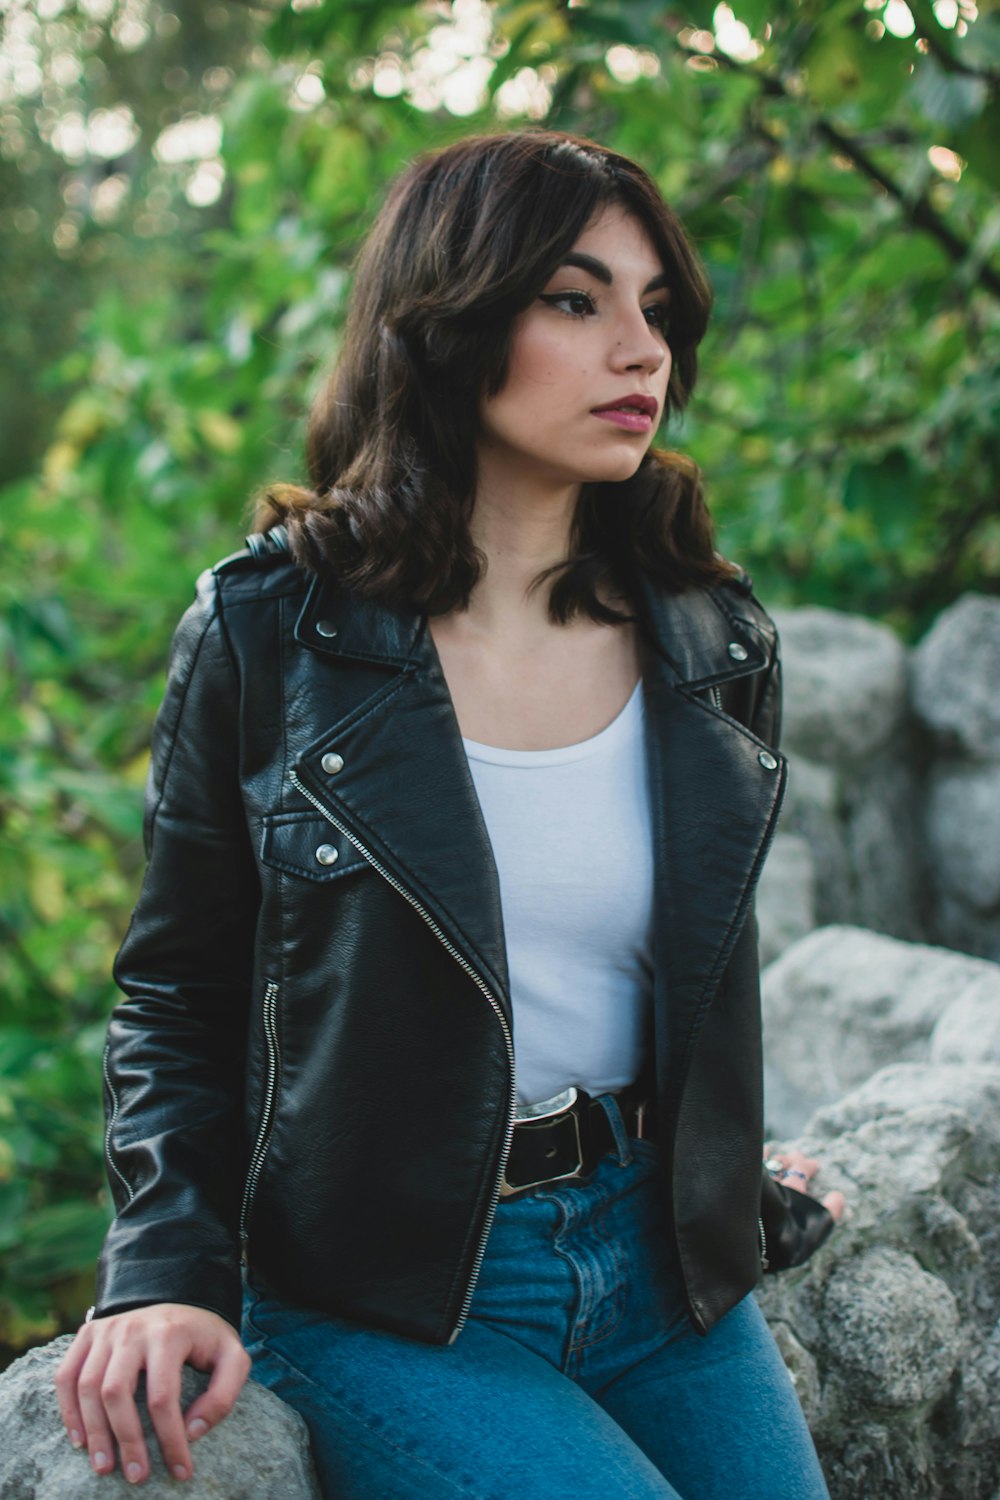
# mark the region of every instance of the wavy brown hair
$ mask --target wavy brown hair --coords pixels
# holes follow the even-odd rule
[[[695,384],[698,346],[707,326],[712,294],[701,262],[649,174],[627,158],[581,137],[540,129],[468,138],[416,162],[395,181],[358,258],[341,355],[310,410],[306,456],[312,489],[273,483],[259,496],[258,525],[286,524],[294,557],[310,570],[332,573],[349,588],[389,603],[440,613],[465,606],[486,562],[469,535],[469,521],[476,490],[476,443],[481,399],[499,392],[506,378],[514,321],[533,301],[590,221],[609,204],[623,207],[641,221],[669,276],[671,370],[663,419],[683,409]],[[627,618],[601,600],[629,595],[628,580],[639,567],[674,591],[727,578],[734,570],[713,549],[713,530],[695,463],[677,452],[649,450],[631,479],[582,485],[565,562],[546,572],[552,617],[563,622],[582,611],[603,622]]]

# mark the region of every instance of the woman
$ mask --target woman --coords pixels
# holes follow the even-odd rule
[[[206,576],[177,636],[155,742],[147,811],[148,872],[115,972],[127,998],[112,1017],[107,1055],[108,1165],[118,1211],[101,1259],[96,1313],[69,1350],[58,1380],[65,1425],[97,1470],[143,1480],[149,1468],[132,1394],[144,1368],[160,1447],[177,1478],[193,1472],[189,1444],[226,1414],[248,1371],[240,1340],[240,1248],[247,1275],[243,1331],[258,1377],[304,1412],[326,1494],[339,1497],[817,1497],[827,1494],[791,1385],[750,1293],[763,1266],[799,1264],[826,1235],[843,1203],[802,1192],[816,1164],[783,1157],[762,1180],[759,1004],[752,894],[782,798],[777,640],[743,573],[719,557],[693,465],[649,448],[659,423],[689,398],[710,303],[705,277],[676,219],[640,168],[598,145],[549,132],[470,139],[415,165],[396,184],[360,259],[343,354],[310,422],[311,491],[271,490],[262,533]],[[207,1391],[181,1417],[178,1372],[184,1360],[214,1371]]]

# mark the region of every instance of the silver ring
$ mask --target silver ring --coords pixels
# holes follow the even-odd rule
[[[808,1183],[809,1179],[807,1174],[800,1169],[792,1168],[787,1168],[783,1171],[782,1176],[787,1177],[799,1177],[803,1182]]]
[[[776,1156],[770,1156],[764,1162],[764,1169],[773,1177],[780,1176],[785,1170],[782,1160]]]

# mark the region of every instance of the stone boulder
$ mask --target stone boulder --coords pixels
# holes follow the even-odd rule
[[[110,1475],[99,1476],[91,1469],[86,1452],[71,1448],[60,1420],[53,1381],[56,1368],[71,1340],[68,1336],[29,1352],[0,1375],[0,1500],[116,1500],[141,1494],[144,1500],[174,1500],[187,1493],[195,1500],[320,1500],[304,1422],[289,1406],[251,1379],[227,1419],[193,1446],[195,1478],[182,1486],[169,1477],[161,1458],[143,1401],[139,1402],[151,1460],[151,1477],[139,1488],[128,1483],[117,1469]],[[208,1376],[184,1367],[181,1399],[186,1407],[207,1386]]]
[[[805,838],[813,854],[817,923],[850,922],[912,940],[924,935],[921,912],[924,880],[922,841],[920,837],[918,760],[908,699],[908,661],[906,649],[888,626],[828,609],[808,608],[774,610],[781,638],[785,687],[783,746],[789,757],[789,782],[780,824],[781,832]]]
[[[912,697],[916,714],[940,745],[976,760],[1000,762],[1000,599],[970,592],[944,611],[913,652]]]
[[[925,817],[934,935],[953,946],[961,945],[1000,961],[1000,758],[993,764],[944,760],[933,766],[928,783]]]
[[[794,942],[805,936],[816,927],[814,857],[808,841],[800,836],[778,833],[774,840],[761,874],[756,893],[756,909],[761,964],[769,963]]]
[[[762,975],[767,1133],[785,1135],[799,1131],[815,1107],[833,1101],[886,1065],[903,1061],[1000,1062],[1000,965],[945,949],[905,942],[860,928],[837,925],[817,929],[784,951]]]
[[[907,716],[907,664],[905,648],[890,628],[862,617],[817,607],[774,610],[781,639],[785,696],[783,735],[789,749],[819,763],[856,765],[889,743]]]
[[[914,711],[931,738],[936,753],[926,781],[924,825],[927,850],[927,928],[932,939],[1000,961],[1000,599],[969,593],[942,614],[912,655],[912,698]]]
[[[1000,1480],[1000,1215],[1000,1067],[899,1065],[883,1070],[846,1097],[816,1113],[801,1137],[780,1144],[797,1146],[823,1163],[816,1190],[841,1189],[848,1200],[848,1216],[814,1258],[799,1270],[765,1278],[757,1297],[780,1345],[813,1431],[834,1500],[960,1500],[993,1500]]]

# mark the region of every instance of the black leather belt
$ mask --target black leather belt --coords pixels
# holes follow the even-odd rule
[[[603,1156],[617,1150],[614,1134],[605,1108],[595,1099],[580,1091],[575,1101],[557,1113],[536,1120],[526,1119],[516,1124],[500,1192],[502,1199],[532,1188],[588,1176]],[[614,1096],[629,1138],[648,1139],[653,1135],[652,1109],[648,1091],[638,1085],[632,1085]]]

